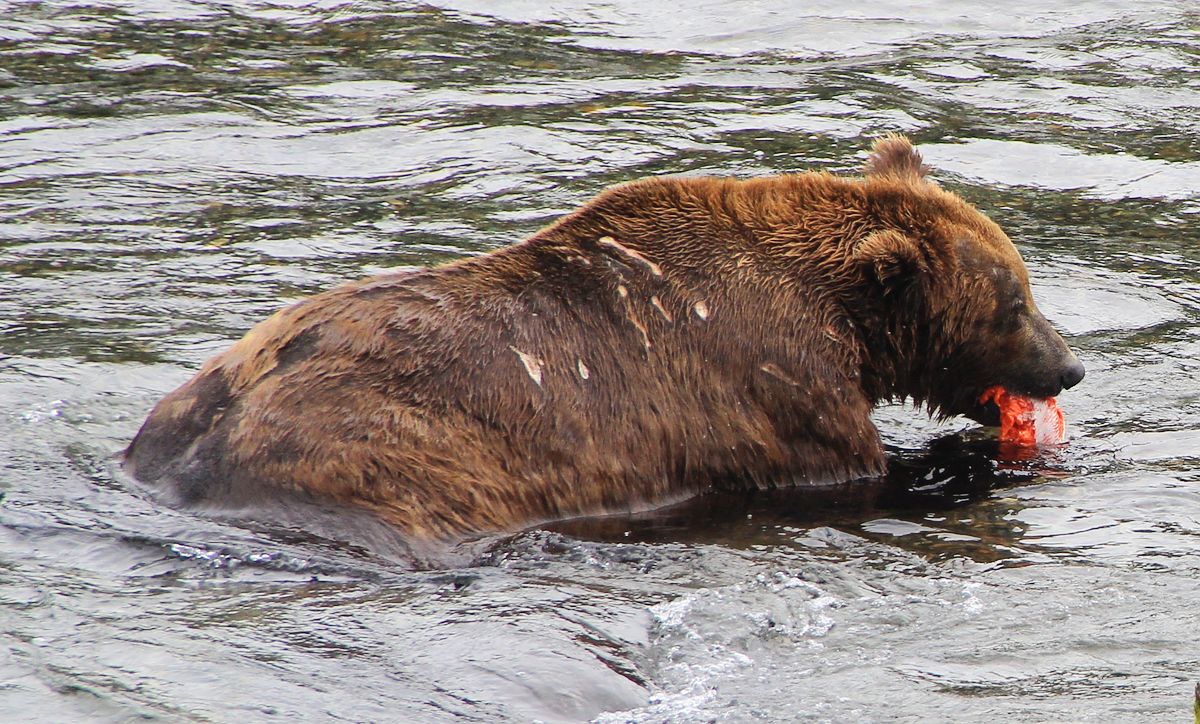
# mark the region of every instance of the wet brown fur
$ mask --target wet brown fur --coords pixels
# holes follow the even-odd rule
[[[881,399],[913,398],[941,414],[964,414],[985,387],[1023,375],[1035,381],[1057,371],[1029,369],[1029,324],[998,334],[1016,294],[1034,315],[1024,264],[1002,230],[959,198],[926,180],[920,158],[905,138],[891,136],[877,143],[864,178],[843,178],[817,173],[750,179],[654,178],[616,186],[520,244],[434,269],[386,275],[347,284],[288,307],[263,322],[157,405],[127,452],[126,465],[141,480],[172,486],[184,501],[230,506],[252,505],[285,489],[323,501],[369,508],[415,538],[445,539],[476,531],[505,531],[548,519],[650,506],[712,488],[816,484],[881,474],[885,456],[869,413]]]

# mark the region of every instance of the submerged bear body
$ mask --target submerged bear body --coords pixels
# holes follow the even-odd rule
[[[370,510],[414,538],[447,539],[478,531],[505,531],[553,518],[642,508],[713,488],[819,484],[881,474],[886,463],[870,410],[883,399],[912,398],[940,414],[987,418],[978,394],[994,384],[1037,397],[1051,396],[1082,378],[1082,367],[1032,304],[1025,270],[1013,245],[996,225],[957,197],[924,180],[919,158],[904,139],[893,137],[878,143],[867,176],[850,180],[812,173],[747,180],[664,178],[619,185],[524,242],[448,266],[361,280],[307,299],[265,320],[157,405],[126,452],[126,466],[139,479],[172,489],[184,502],[239,507],[284,492]]]

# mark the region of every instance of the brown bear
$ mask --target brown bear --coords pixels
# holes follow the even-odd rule
[[[521,243],[432,269],[383,275],[344,285],[285,308],[260,324],[157,405],[126,452],[125,464],[136,478],[169,487],[185,502],[237,507],[290,491],[320,504],[368,509],[416,540],[456,539],[473,532],[508,531],[551,519],[649,507],[715,488],[817,485],[882,474],[886,459],[870,412],[881,401],[908,398],[936,414],[993,422],[996,414],[978,401],[992,385],[1033,397],[1050,397],[1082,380],[1084,368],[1034,305],[1023,260],[1003,230],[967,203],[925,178],[926,168],[907,138],[890,136],[878,141],[860,179],[812,172],[755,179],[655,177],[616,186]]]

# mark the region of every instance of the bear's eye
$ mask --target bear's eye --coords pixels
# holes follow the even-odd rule
[[[1019,296],[998,300],[993,321],[993,329],[998,332],[1005,333],[1014,332],[1023,325],[1023,314],[1026,308],[1025,300]]]

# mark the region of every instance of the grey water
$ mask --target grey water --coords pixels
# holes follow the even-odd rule
[[[1200,655],[1200,12],[1178,2],[806,2],[431,0],[422,3],[321,0],[0,0],[0,719],[7,721],[537,721],[664,722],[1189,721]],[[1085,382],[1060,397],[1072,438],[1064,448],[1013,456],[968,421],[935,422],[903,405],[878,412],[893,462],[889,479],[857,489],[703,498],[656,512],[563,523],[496,540],[474,558],[442,570],[417,570],[338,536],[272,520],[238,521],[169,507],[122,475],[115,459],[156,400],[277,307],[352,277],[482,253],[519,239],[613,183],[657,173],[748,175],[809,170],[855,173],[872,138],[893,130],[911,135],[940,180],[1002,223],[1027,259],[1039,303],[1090,369]]]

